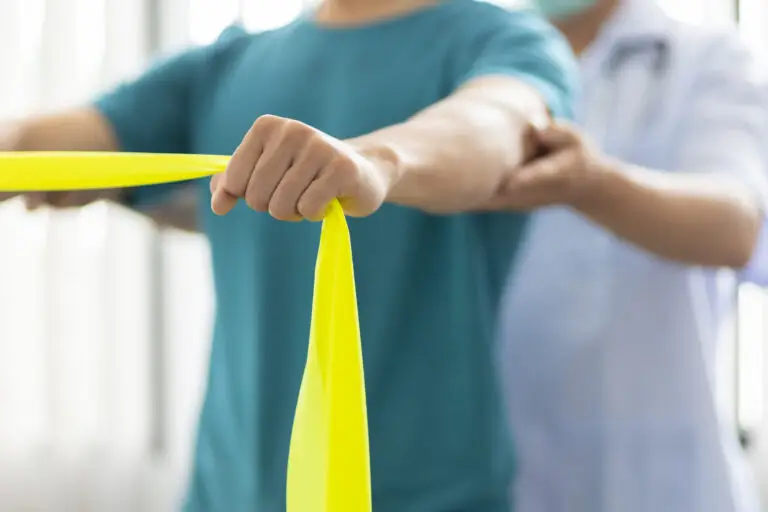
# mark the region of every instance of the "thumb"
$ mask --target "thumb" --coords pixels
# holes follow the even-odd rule
[[[217,215],[225,215],[231,211],[234,208],[238,201],[238,197],[231,194],[222,186],[223,182],[222,175],[215,175],[211,180],[210,186],[211,190],[211,210]]]
[[[218,187],[219,182],[221,178],[222,174],[214,174],[210,179],[210,194],[214,194]]]
[[[225,215],[231,211],[234,208],[238,201],[237,197],[230,194],[222,188],[213,193],[211,204],[211,210],[217,215]]]

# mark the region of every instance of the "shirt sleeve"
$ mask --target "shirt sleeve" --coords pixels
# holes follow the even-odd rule
[[[229,51],[246,32],[234,27],[226,31],[213,45],[191,49],[173,57],[161,60],[136,79],[122,84],[95,100],[95,106],[111,125],[123,151],[150,153],[191,153],[191,140],[197,118],[197,113],[204,98],[205,89]],[[130,206],[139,208],[152,206],[164,200],[183,183],[173,183],[135,188],[129,199]]]
[[[455,87],[482,76],[493,75],[507,75],[526,82],[539,92],[544,99],[553,117],[571,118],[573,114],[572,105],[578,79],[578,66],[569,44],[560,33],[536,12],[532,10],[509,11],[488,4],[489,16],[483,21],[482,28],[473,27],[472,43],[468,47]]]
[[[687,93],[690,103],[686,107],[675,169],[685,172],[717,173],[738,179],[752,190],[761,203],[764,213],[768,211],[768,102],[765,75],[752,53],[738,38],[717,39],[710,49],[707,67]],[[768,215],[765,215],[759,241],[750,263],[743,270],[740,277],[747,281],[768,284]]]

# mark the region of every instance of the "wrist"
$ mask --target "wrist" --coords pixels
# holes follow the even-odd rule
[[[386,192],[387,199],[401,180],[404,166],[401,156],[392,145],[384,143],[370,143],[362,141],[352,143],[358,154],[364,158],[370,166],[373,171],[374,179],[378,180]]]
[[[625,184],[625,177],[618,163],[606,159],[596,164],[592,170],[586,174],[583,181],[577,188],[577,192],[568,204],[573,209],[588,216],[597,215],[607,210],[612,210],[617,204],[621,202],[622,190]]]

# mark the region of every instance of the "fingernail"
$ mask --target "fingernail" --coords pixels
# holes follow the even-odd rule
[[[221,215],[220,211],[218,207],[220,192],[217,191],[213,193],[211,200],[211,208],[212,212],[216,215]]]

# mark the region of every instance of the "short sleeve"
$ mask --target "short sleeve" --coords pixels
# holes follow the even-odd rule
[[[161,60],[136,79],[122,84],[95,100],[95,106],[111,125],[123,151],[153,153],[189,153],[191,149],[191,139],[201,103],[205,101],[205,92],[223,63],[231,57],[231,53],[247,33],[238,28],[226,30],[214,45],[191,49],[173,57]],[[165,199],[168,194],[176,190],[180,184],[165,184],[138,188],[134,192],[131,202],[134,207],[149,206]]]
[[[764,72],[752,53],[736,36],[717,40],[710,47],[706,67],[686,94],[690,102],[686,107],[675,168],[683,172],[715,173],[737,179],[752,189],[761,202],[764,212],[768,212],[768,102]],[[752,260],[742,272],[742,279],[768,284],[768,214]]]
[[[485,75],[507,75],[528,83],[541,94],[554,117],[571,118],[573,113],[572,104],[578,80],[578,67],[570,46],[561,34],[535,11],[531,10],[510,11],[487,4],[487,16],[477,16],[475,20],[467,21],[474,25],[470,29],[473,33],[472,42],[469,46],[455,84],[456,88],[471,80]]]

